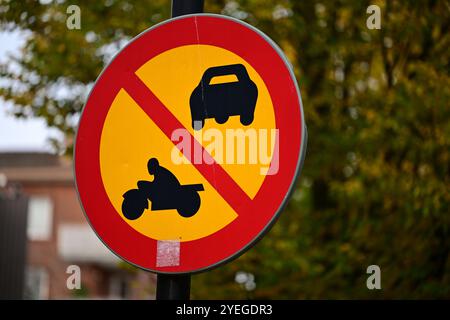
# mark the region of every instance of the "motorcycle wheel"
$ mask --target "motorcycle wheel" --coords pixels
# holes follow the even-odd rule
[[[123,196],[124,198],[122,204],[122,212],[125,217],[129,220],[135,220],[139,218],[143,214],[144,210],[148,208],[148,200],[145,196],[139,189],[133,189],[126,192]]]
[[[196,214],[200,207],[201,202],[199,194],[195,191],[193,190],[183,190],[185,191],[181,191],[184,193],[182,198],[183,200],[177,209],[177,211],[181,216],[186,218],[191,217]]]

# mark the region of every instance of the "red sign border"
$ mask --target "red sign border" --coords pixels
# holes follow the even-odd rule
[[[76,137],[74,156],[74,168],[77,192],[86,218],[100,240],[115,254],[127,262],[148,271],[165,274],[196,273],[212,269],[241,255],[258,241],[272,226],[285,206],[294,188],[295,182],[301,170],[306,151],[307,133],[304,118],[300,92],[291,66],[281,50],[271,39],[254,27],[234,18],[212,14],[194,14],[167,20],[148,29],[130,41],[128,45],[120,51],[102,72],[93,87],[81,115]],[[128,225],[117,213],[110,202],[102,183],[99,158],[99,144],[104,120],[111,104],[118,91],[125,85],[126,80],[116,76],[127,70],[133,74],[142,64],[158,54],[175,47],[199,43],[222,47],[239,55],[254,67],[263,79],[271,95],[275,110],[276,124],[281,136],[290,138],[280,138],[280,167],[277,175],[267,176],[252,203],[255,203],[252,214],[258,214],[258,219],[241,215],[228,225],[219,231],[201,239],[180,243],[181,251],[180,266],[156,267],[156,241],[139,233]],[[281,107],[295,103],[299,107],[292,110],[295,114],[283,114]],[[260,39],[256,43],[252,43],[252,50],[245,48],[256,34]],[[280,80],[288,80],[290,84],[290,92],[280,85]],[[250,227],[252,231],[243,239],[239,231],[247,231]],[[214,31],[218,23],[222,37],[217,37]],[[227,37],[234,32],[239,33],[239,40]],[[298,125],[286,126],[286,124],[293,124],[292,119],[298,119]],[[203,37],[200,39],[191,39],[192,35]],[[166,44],[167,38],[171,41],[171,47]],[[101,219],[110,213],[109,220]],[[179,27],[186,32],[175,32]],[[252,51],[258,50],[258,55],[252,55]],[[261,50],[272,49],[262,54]],[[208,252],[208,257],[203,256],[203,252]],[[107,79],[115,79],[114,84]],[[233,234],[228,238],[227,233]],[[148,255],[141,254],[148,251]],[[222,254],[217,254],[222,249]]]

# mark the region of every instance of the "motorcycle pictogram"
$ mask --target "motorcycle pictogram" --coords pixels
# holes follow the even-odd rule
[[[137,189],[131,189],[124,193],[122,205],[122,212],[125,217],[130,220],[138,219],[143,214],[145,210],[149,208],[148,202],[150,199],[152,211],[174,209],[183,217],[190,217],[196,214],[200,207],[201,203],[201,199],[198,192],[205,190],[202,184],[197,184],[181,185],[175,175],[167,169],[161,166],[156,158],[151,158],[148,162],[148,172],[155,177],[152,182],[143,180],[137,182]]]

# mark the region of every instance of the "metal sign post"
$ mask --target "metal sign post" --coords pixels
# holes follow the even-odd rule
[[[191,275],[189,274],[172,275],[166,274],[159,274],[157,277],[156,300],[189,300],[190,298]],[[204,0],[172,0],[172,4],[171,13],[172,17],[175,17],[183,15],[203,12]]]
[[[204,0],[172,0],[172,6],[171,13],[172,17],[175,17],[188,14],[201,13],[203,12],[204,2]]]
[[[156,300],[190,300],[190,289],[191,275],[189,274],[172,275],[168,274],[158,274],[157,279]]]

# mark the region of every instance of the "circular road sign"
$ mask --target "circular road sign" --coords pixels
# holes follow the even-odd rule
[[[119,257],[141,268],[158,273],[189,273],[207,270],[238,256],[256,242],[274,222],[286,203],[302,166],[306,148],[306,131],[300,94],[291,66],[278,46],[259,30],[239,20],[218,15],[198,14],[184,16],[161,23],[140,34],[115,56],[96,81],[82,113],[75,143],[75,171],[77,190],[86,216],[92,228],[107,247]]]

